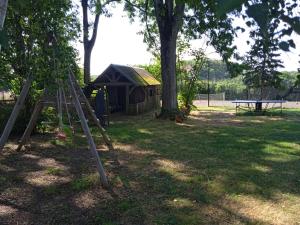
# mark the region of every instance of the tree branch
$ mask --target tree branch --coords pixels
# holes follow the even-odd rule
[[[183,22],[183,18],[184,14],[185,4],[184,2],[179,2],[181,3],[177,3],[175,7],[173,18],[172,22],[173,24],[174,29],[173,32],[178,33],[178,31],[179,31],[181,27]]]
[[[121,2],[121,0],[108,0],[100,6],[102,7],[100,8],[104,8],[107,4],[108,5],[113,2]]]
[[[149,0],[146,0],[145,3],[145,15],[146,31],[148,36],[154,44],[156,50],[157,48],[158,50],[158,47],[156,41],[156,40],[151,33],[148,22],[148,6]]]
[[[168,19],[171,20],[172,20],[173,14],[173,9],[174,5],[173,0],[165,0],[166,10],[166,14],[168,15]]]
[[[96,14],[95,19],[93,26],[93,31],[91,39],[87,42],[89,42],[88,46],[89,44],[89,48],[92,48],[94,45],[97,35],[98,26],[99,22],[100,14]]]
[[[162,17],[163,13],[162,11],[164,8],[163,4],[163,0],[153,0],[154,7],[155,11],[155,15],[157,20],[157,22],[160,32],[162,31],[163,27],[162,21],[163,23]]]
[[[146,12],[143,8],[138,5],[134,4],[131,2],[129,1],[131,0],[124,0],[125,2],[134,7],[141,11],[141,12],[146,13]]]
[[[93,25],[93,30],[91,38],[89,40],[89,36],[88,34],[89,32],[87,27],[87,29],[86,42],[87,40],[88,46],[86,47],[91,48],[94,46],[97,35],[99,21],[101,13],[102,13],[102,9],[107,5],[113,2],[120,2],[120,0],[106,0],[108,1],[104,2],[101,6],[100,1],[97,1],[97,2],[100,6],[100,10],[97,12],[96,13]],[[87,0],[83,0],[81,1],[86,3],[86,5],[82,5],[83,8],[84,6],[86,10],[85,11],[87,12]],[[87,13],[82,16],[87,17],[83,20],[86,21],[88,27],[88,22]],[[85,28],[85,23],[84,26]]]
[[[83,42],[85,47],[87,46],[89,37],[89,31],[88,16],[87,7],[88,9],[88,5],[87,1],[89,0],[81,0],[83,16]]]

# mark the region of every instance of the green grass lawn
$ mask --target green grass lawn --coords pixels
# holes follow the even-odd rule
[[[184,124],[176,124],[169,121],[161,121],[146,117],[130,117],[126,120],[113,123],[109,130],[112,137],[119,145],[119,155],[126,160],[126,170],[120,170],[120,178],[135,192],[135,199],[151,224],[212,224],[216,223],[233,224],[300,224],[300,110],[285,110],[284,117],[248,116],[235,116],[233,110],[216,107],[214,108],[203,108],[196,112]]]
[[[33,135],[31,144],[21,152],[15,152],[16,142],[12,140],[0,156],[0,224],[61,224],[122,225],[189,225],[212,224],[287,224],[295,225],[300,223],[300,109],[285,110],[282,118],[276,112],[263,116],[247,115],[243,114],[236,116],[233,108],[209,107],[194,111],[185,123],[177,124],[172,121],[155,119],[152,114],[137,116],[122,116],[112,119],[108,132],[114,141],[115,151],[106,151],[96,126],[91,128],[112,189],[108,191],[101,188],[93,157],[87,149],[86,140],[78,128],[74,137],[70,132],[66,141],[58,141],[53,134]]]

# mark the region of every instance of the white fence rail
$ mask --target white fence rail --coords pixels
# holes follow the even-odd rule
[[[10,101],[14,101],[15,100],[14,96],[11,92],[7,91],[0,90],[0,102]]]
[[[223,101],[225,101],[225,92],[221,93],[213,94],[209,94],[209,96],[210,100]],[[208,100],[208,94],[198,94],[197,96],[196,94],[196,99],[194,100]]]

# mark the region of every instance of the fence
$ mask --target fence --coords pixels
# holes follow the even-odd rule
[[[209,95],[210,100],[221,101],[225,101],[225,92],[222,93],[210,94]],[[196,94],[196,99],[194,100],[208,100],[208,94],[198,94],[197,96]]]
[[[15,97],[14,96],[11,92],[7,91],[0,90],[0,103],[6,103],[13,102],[15,101]]]
[[[261,91],[252,89],[253,90],[248,91],[246,90],[241,92],[229,91],[221,92],[223,93],[210,94],[210,100],[215,101],[225,101],[225,100],[229,101],[239,99],[244,99],[242,100],[251,99],[260,99],[261,97],[260,92]],[[274,88],[266,88],[263,95],[263,99],[273,100],[278,99],[276,100],[281,100],[280,96],[284,95],[284,91],[280,91]],[[299,102],[300,100],[300,90],[299,92],[297,88],[296,91],[292,92],[287,96],[283,99],[289,101],[294,101]],[[197,94],[194,100],[208,100],[208,94]]]

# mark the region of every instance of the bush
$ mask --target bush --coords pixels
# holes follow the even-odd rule
[[[11,134],[16,135],[22,134],[25,130],[30,119],[31,114],[30,112],[26,112],[26,109],[22,109],[19,114],[13,127]],[[36,127],[37,128],[33,131],[44,131],[48,128],[47,125],[46,125],[41,122],[46,121],[50,121],[57,122],[57,117],[54,108],[49,107],[42,111],[43,112],[39,115]],[[0,108],[0,132],[2,133],[7,122],[13,109],[14,105],[15,104],[8,104],[6,105],[2,105]],[[32,109],[30,110],[33,110],[33,106]]]
[[[11,133],[12,134],[14,135],[23,133],[28,123],[29,119],[25,112],[24,108],[23,110],[21,110],[12,130]],[[0,129],[1,133],[2,133],[8,120],[11,113],[13,109],[14,105],[12,104],[9,104],[1,106],[0,111]]]

